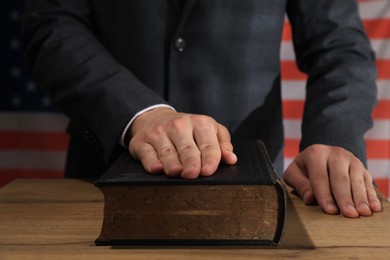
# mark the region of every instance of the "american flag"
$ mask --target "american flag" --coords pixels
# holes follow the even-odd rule
[[[68,143],[68,137],[65,131],[68,119],[53,109],[49,99],[30,78],[23,61],[20,37],[20,20],[23,9],[23,4],[21,0],[12,0],[0,2],[0,25],[3,38],[0,42],[0,74],[1,93],[0,100],[0,187],[15,178],[63,178],[63,171]],[[374,120],[374,127],[366,135],[368,162],[368,167],[380,189],[386,196],[390,198],[390,0],[385,0],[359,0],[360,13],[374,49],[377,55],[378,77],[377,81],[379,102],[373,114]],[[298,145],[300,137],[300,127],[304,101],[306,76],[297,70],[291,39],[290,25],[286,21],[281,52],[282,64],[282,86],[285,133],[285,165],[289,164],[298,153]]]
[[[62,177],[68,140],[65,130],[67,123],[66,117],[53,109],[50,100],[31,79],[24,63],[20,27],[20,21],[24,5],[22,0],[7,0],[0,2],[0,26],[1,30],[0,51],[0,84],[1,88],[0,103],[0,187],[15,178],[41,178],[45,177],[56,178]]]

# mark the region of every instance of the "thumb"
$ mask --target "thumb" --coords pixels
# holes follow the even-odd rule
[[[288,185],[293,188],[293,189],[304,202],[306,204],[312,204],[316,202],[314,193],[309,179],[307,175],[305,170],[300,168],[295,159],[289,166],[286,170],[283,176],[283,178],[287,185]]]
[[[224,163],[231,165],[235,164],[237,161],[237,157],[234,153],[233,150],[233,146],[231,142],[231,139],[229,131],[223,126],[219,124],[217,124],[218,131],[217,134],[219,143],[221,150],[221,158]]]

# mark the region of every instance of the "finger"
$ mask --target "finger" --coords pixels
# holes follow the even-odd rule
[[[167,136],[163,136],[155,140],[154,138],[152,142],[149,143],[154,147],[156,151],[159,159],[163,165],[164,171],[165,174],[170,177],[175,177],[180,176],[181,173],[183,169],[182,163],[181,165],[178,154],[176,148],[171,141]]]
[[[301,169],[295,159],[289,166],[286,170],[283,176],[285,183],[294,189],[294,190],[304,202],[307,205],[311,204],[315,202],[315,199],[313,191],[305,169]]]
[[[373,212],[380,212],[382,209],[380,201],[374,187],[372,177],[370,173],[366,170],[365,169],[364,176],[364,180],[367,191],[367,195],[370,208]]]
[[[150,144],[146,143],[140,144],[138,147],[135,143],[130,143],[129,146],[129,151],[132,156],[137,160],[140,160],[144,168],[147,172],[152,174],[161,173],[164,169],[163,165],[158,158],[158,156],[155,150]]]
[[[182,166],[182,171],[180,175],[182,178],[189,179],[194,179],[198,177],[200,173],[201,167],[201,161],[200,152],[194,140],[193,139],[192,135],[186,136],[177,134],[172,136],[172,140],[176,148],[180,162]]]
[[[198,177],[201,171],[201,154],[197,145],[194,139],[194,123],[191,121],[197,116],[191,115],[191,117],[185,117],[173,120],[170,125],[168,135],[171,140],[176,148],[180,162],[183,168],[181,173],[181,177],[187,179],[194,179]]]
[[[210,118],[205,117],[197,119],[197,125],[194,130],[194,136],[197,145],[201,153],[202,168],[201,169],[201,175],[208,176],[212,174],[216,171],[221,160],[221,148],[219,144],[218,135],[218,127],[216,122]]]
[[[233,146],[231,142],[231,139],[229,131],[223,126],[219,124],[217,124],[217,135],[221,152],[221,158],[223,162],[230,165],[234,165],[237,161],[238,159],[236,155],[233,151]]]
[[[311,185],[317,201],[324,212],[328,214],[338,214],[339,211],[333,198],[329,183],[329,179],[328,172],[327,163],[322,154],[316,154],[316,151],[312,151],[306,161],[306,166]]]
[[[359,213],[356,208],[353,199],[352,200],[351,188],[345,188],[347,187],[351,187],[350,172],[349,162],[347,160],[343,160],[339,158],[330,158],[328,162],[331,189],[338,206],[341,212],[344,216],[353,218],[354,217],[358,217]],[[356,177],[354,177],[354,178],[356,182]]]
[[[372,214],[371,210],[369,206],[366,185],[364,178],[364,172],[366,171],[363,165],[359,162],[360,163],[351,163],[349,170],[350,179],[353,198],[353,200],[355,207],[359,214],[360,215],[364,216],[368,216]]]

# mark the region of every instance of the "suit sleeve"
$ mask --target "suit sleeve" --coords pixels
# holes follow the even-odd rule
[[[26,1],[26,11],[23,22],[23,35],[26,52],[26,59],[35,81],[45,89],[52,99],[54,104],[66,114],[91,144],[95,146],[107,163],[111,161],[119,139],[122,132],[128,122],[138,111],[155,104],[167,104],[162,98],[140,82],[134,75],[115,60],[101,43],[95,33],[95,29],[92,21],[90,8],[87,0],[45,0],[35,1]]]
[[[308,74],[308,78],[306,90],[306,99],[302,127],[302,137],[300,145],[300,151],[311,145],[317,143],[344,147],[356,155],[362,162],[366,164],[366,156],[364,138],[364,134],[372,125],[371,113],[376,103],[376,88],[375,81],[376,77],[375,58],[358,13],[358,7],[355,0],[289,0],[287,6],[288,16],[292,26],[294,45],[298,67],[304,72]]]

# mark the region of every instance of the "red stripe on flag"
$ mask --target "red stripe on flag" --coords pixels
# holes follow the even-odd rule
[[[363,21],[364,26],[368,35],[370,39],[377,39],[390,38],[390,19],[386,18],[381,18],[383,19],[368,19]]]
[[[305,80],[307,79],[307,75],[300,71],[297,66],[295,62],[296,61],[288,61],[286,60],[281,62],[281,71],[282,79],[285,80]],[[377,79],[381,79],[383,80],[387,79],[390,79],[390,60],[378,60],[377,59],[376,64],[378,70],[378,74]]]
[[[62,171],[54,170],[32,169],[1,169],[0,172],[0,187],[1,187],[5,185],[15,179],[20,178],[63,178],[64,176],[64,172]]]
[[[390,38],[390,19],[386,18],[381,18],[383,19],[369,19],[363,20],[363,23],[367,34],[370,39],[381,39]],[[292,29],[290,23],[286,22],[284,26],[282,37],[283,42],[284,41],[291,41],[292,39]]]
[[[376,63],[378,71],[378,75],[377,78],[380,79],[390,79],[390,60],[377,60]],[[390,28],[389,26],[389,30],[390,32]]]
[[[305,80],[307,79],[307,75],[300,71],[297,66],[295,62],[296,61],[282,61],[281,64],[281,75],[283,80]]]
[[[288,119],[302,119],[304,108],[304,101],[302,100],[283,100],[283,118]]]
[[[372,115],[374,119],[390,119],[390,100],[380,100],[374,110]]]
[[[390,140],[366,140],[367,153],[367,157],[371,159],[390,159]]]
[[[282,41],[292,41],[293,37],[292,36],[292,28],[290,23],[288,22],[284,24],[282,35]]]
[[[367,158],[372,159],[390,159],[390,140],[366,140],[367,152]],[[285,140],[285,147],[284,156],[287,157],[294,158],[299,152],[299,144],[300,140],[298,139],[290,139],[290,138]]]
[[[294,158],[298,155],[299,151],[299,146],[300,140],[298,139],[286,139],[285,141],[284,156],[287,157]]]
[[[304,100],[284,100],[283,103],[283,117],[286,119],[302,119],[304,108]],[[375,119],[390,119],[390,100],[380,100],[374,110],[372,115],[374,120]]]
[[[31,132],[9,131],[0,131],[0,150],[30,150],[53,151],[66,151],[68,146],[69,137],[66,133],[58,132]]]

